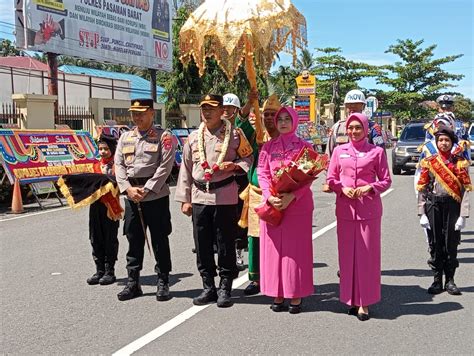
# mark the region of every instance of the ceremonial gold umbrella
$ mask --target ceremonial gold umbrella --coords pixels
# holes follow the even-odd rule
[[[180,30],[180,41],[181,61],[186,65],[193,57],[201,76],[205,71],[206,58],[215,58],[227,77],[232,80],[243,60],[245,61],[247,75],[251,88],[256,90],[256,76],[254,63],[267,74],[278,51],[284,51],[292,55],[295,64],[297,55],[295,50],[304,48],[306,44],[306,21],[302,14],[291,4],[290,0],[207,0],[192,13]],[[256,120],[257,143],[262,143],[263,138],[258,101],[253,103]]]

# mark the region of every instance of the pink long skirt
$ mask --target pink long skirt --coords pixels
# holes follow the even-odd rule
[[[340,301],[348,305],[367,306],[378,302],[381,298],[381,218],[367,220],[347,220],[337,219],[337,228],[340,272]]]
[[[312,224],[312,214],[301,214],[297,215],[285,214],[281,224],[277,227],[269,225],[262,221],[260,223],[260,276],[261,290],[262,294],[273,297],[296,298],[308,296],[314,293],[313,276]]]

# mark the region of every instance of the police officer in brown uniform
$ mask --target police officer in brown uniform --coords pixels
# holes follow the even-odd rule
[[[210,94],[203,97],[200,103],[202,121],[199,129],[191,133],[188,140],[183,149],[183,161],[180,169],[176,191],[175,200],[182,203],[182,211],[185,215],[192,216],[193,230],[197,259],[197,266],[203,281],[204,290],[199,296],[193,299],[194,305],[203,305],[217,301],[218,307],[228,307],[232,306],[231,295],[232,280],[236,274],[236,259],[235,240],[238,217],[237,209],[238,197],[238,186],[235,180],[235,174],[242,170],[248,172],[253,160],[252,149],[244,135],[233,127],[229,121],[223,118],[223,96]],[[218,253],[217,267],[214,259],[213,242],[217,241]],[[218,291],[215,285],[216,267],[219,273],[220,282]]]
[[[172,170],[175,154],[175,150],[170,131],[155,128],[153,122],[155,113],[152,99],[137,99],[132,101],[129,111],[136,126],[133,130],[123,133],[119,140],[115,156],[115,169],[117,182],[121,192],[127,195],[125,210],[124,232],[129,243],[129,249],[127,253],[128,282],[124,290],[118,293],[118,299],[122,301],[134,298],[143,294],[139,281],[139,276],[143,265],[145,236],[145,231],[148,226],[151,237],[151,244],[156,261],[155,270],[158,276],[156,300],[163,301],[170,299],[169,288],[169,273],[172,269],[168,236],[172,231],[169,204],[169,197],[170,191],[166,181]]]

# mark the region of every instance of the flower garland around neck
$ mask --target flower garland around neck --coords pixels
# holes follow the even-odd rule
[[[200,164],[204,171],[204,177],[208,186],[213,175],[216,171],[220,170],[226,154],[229,145],[231,132],[231,124],[229,120],[223,118],[222,120],[225,124],[225,133],[224,140],[221,153],[219,155],[216,163],[212,164],[212,168],[206,158],[204,138],[205,123],[202,122],[199,127],[198,134],[198,148],[199,152]]]

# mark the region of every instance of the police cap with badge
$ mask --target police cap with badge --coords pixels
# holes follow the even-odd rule
[[[203,96],[202,95],[200,102],[200,107],[204,106],[205,105],[209,105],[215,107],[223,106],[223,96],[215,94],[207,94]]]
[[[450,107],[454,105],[454,97],[451,95],[445,94],[440,96],[439,96],[436,101],[442,108],[445,108]]]
[[[138,98],[140,99],[135,99],[131,100],[131,105],[129,109],[127,110],[130,112],[144,112],[149,109],[153,109],[154,107],[154,103],[153,99],[147,98]]]

